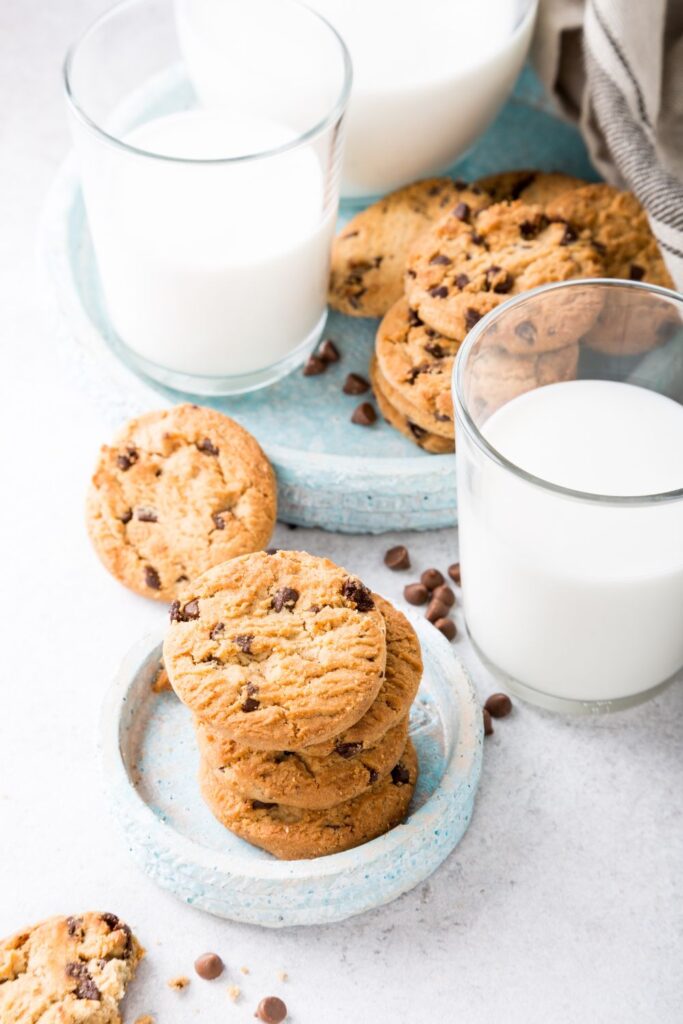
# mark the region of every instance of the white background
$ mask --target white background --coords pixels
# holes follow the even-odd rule
[[[36,230],[42,198],[68,145],[60,92],[60,60],[67,44],[106,3],[101,0],[0,0],[0,482],[0,936],[47,915],[99,908],[113,911],[128,920],[150,952],[126,1006],[126,1021],[148,1011],[161,1023],[251,1021],[256,1002],[265,994],[282,993],[297,1024],[419,1024],[433,1020],[467,1024],[588,1022],[673,1024],[683,1019],[683,760],[681,749],[683,690],[679,684],[645,707],[599,721],[571,721],[519,706],[487,742],[484,772],[474,818],[466,839],[430,881],[388,907],[339,925],[274,932],[222,922],[185,907],[155,887],[135,869],[104,802],[96,760],[96,728],[102,694],[127,648],[149,628],[163,622],[165,610],[124,590],[101,569],[89,547],[83,526],[82,499],[97,450],[112,429],[104,408],[81,388],[46,307],[35,270]],[[331,556],[398,601],[405,577],[385,571],[381,555],[395,538],[348,538],[282,528],[274,541]],[[186,993],[173,993],[164,984],[206,950],[217,950],[229,965],[228,975],[213,984],[194,979]],[[416,569],[453,562],[458,548],[455,532],[406,537]],[[461,640],[454,647],[466,660],[484,697],[492,686]],[[241,984],[246,998],[234,1007],[225,992],[229,982]],[[284,985],[275,977],[281,968],[291,976]]]

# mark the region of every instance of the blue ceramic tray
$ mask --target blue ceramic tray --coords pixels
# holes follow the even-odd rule
[[[185,902],[218,916],[270,927],[325,923],[341,920],[393,900],[429,876],[458,843],[469,824],[481,770],[483,733],[481,713],[470,681],[447,641],[425,619],[415,619],[425,666],[421,687],[411,715],[411,734],[419,755],[420,776],[407,821],[387,834],[356,849],[313,860],[279,861],[230,833],[215,820],[200,798],[197,780],[198,757],[190,713],[171,692],[155,693],[151,686],[158,668],[162,637],[147,637],[131,651],[108,695],[102,713],[101,742],[104,777],[114,812],[124,831],[132,855],[153,880]]]
[[[259,439],[277,470],[279,489],[279,518],[285,522],[345,532],[375,533],[401,529],[428,529],[452,525],[456,522],[455,458],[425,454],[382,421],[369,429],[350,424],[350,415],[358,400],[341,393],[340,381],[350,370],[366,375],[377,321],[350,318],[331,312],[326,329],[344,354],[341,362],[324,375],[306,379],[298,372],[261,392],[236,398],[200,399],[238,419]],[[43,224],[42,250],[66,326],[65,341],[79,340],[97,359],[89,360],[84,385],[112,410],[112,418],[119,420],[142,410],[190,398],[139,376],[129,366],[107,319],[73,158],[63,167],[50,193]],[[512,98],[492,126],[452,172],[466,179],[517,166],[559,170],[590,179],[596,178],[578,131],[551,113],[536,77],[526,68],[519,80]]]

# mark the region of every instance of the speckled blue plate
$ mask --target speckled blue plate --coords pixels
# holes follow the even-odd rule
[[[375,533],[399,529],[427,529],[453,525],[457,519],[454,456],[425,454],[381,420],[370,429],[350,424],[350,415],[358,400],[341,393],[341,380],[350,370],[366,375],[377,322],[330,314],[325,333],[339,343],[344,360],[321,377],[305,378],[298,372],[260,392],[235,398],[200,399],[238,419],[259,439],[277,470],[279,489],[279,517],[282,521],[338,531]],[[61,170],[48,198],[42,230],[42,252],[68,330],[64,340],[77,340],[99,359],[84,376],[88,389],[120,419],[145,409],[190,398],[138,375],[125,361],[125,354],[110,325],[103,300],[74,161],[71,157]],[[470,179],[499,170],[517,167],[557,169],[589,179],[596,178],[578,131],[552,114],[537,80],[527,68],[520,78],[511,101],[453,173]]]
[[[102,714],[101,743],[105,784],[134,858],[153,880],[185,902],[221,917],[272,927],[335,922],[389,902],[427,878],[459,842],[470,820],[481,770],[483,733],[481,713],[470,681],[447,641],[426,620],[414,619],[424,656],[424,677],[411,716],[411,735],[419,754],[420,776],[407,821],[387,834],[352,850],[314,860],[280,861],[233,835],[215,820],[200,798],[197,780],[198,755],[190,713],[171,692],[154,693],[151,684],[157,672],[161,648],[161,636],[147,637],[130,652],[107,696]]]

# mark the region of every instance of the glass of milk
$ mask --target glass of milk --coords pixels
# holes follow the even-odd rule
[[[347,138],[342,181],[342,196],[354,199],[375,197],[401,185],[450,167],[486,128],[508,96],[525,59],[533,28],[537,0],[386,0],[309,0],[309,4],[332,23],[347,43],[353,60],[354,80],[347,119]],[[229,37],[223,11],[224,0],[176,0],[185,56],[195,84],[205,103],[217,107],[230,99],[230,87],[220,41]]]
[[[475,325],[460,351],[454,371],[460,552],[465,617],[470,635],[481,656],[520,696],[549,709],[579,712],[615,710],[651,697],[683,668],[683,296],[646,284],[606,280],[549,285],[508,300]]]
[[[265,386],[300,365],[323,333],[330,248],[337,213],[345,110],[351,86],[351,62],[343,41],[321,15],[292,0],[221,0],[222,34],[216,38],[227,94],[219,109],[203,103],[200,77],[189,76],[186,58],[193,55],[193,36],[183,30],[184,11],[167,0],[125,0],[94,23],[66,56],[65,77],[70,122],[81,174],[85,202],[102,288],[118,352],[139,371],[169,386],[198,394],[236,394]],[[210,22],[212,4],[192,3],[193,23],[206,45],[203,17]]]

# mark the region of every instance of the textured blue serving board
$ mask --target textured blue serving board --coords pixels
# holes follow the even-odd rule
[[[426,454],[381,420],[370,429],[351,424],[350,414],[361,399],[343,395],[340,384],[350,370],[366,376],[376,328],[375,320],[349,318],[331,311],[325,333],[339,345],[343,360],[324,375],[307,379],[298,371],[267,389],[239,398],[200,398],[238,420],[258,438],[276,468],[279,487],[279,518],[286,522],[345,532],[380,532],[399,529],[431,529],[456,523],[455,457]],[[64,167],[47,203],[43,234],[43,252],[71,338],[76,338],[97,356],[107,387],[100,390],[117,409],[129,414],[164,403],[195,399],[140,377],[128,364],[107,317],[73,159]],[[512,97],[492,126],[453,170],[454,175],[469,179],[500,170],[523,167],[562,171],[592,180],[596,178],[579,132],[551,112],[537,79],[528,67],[521,75]]]

